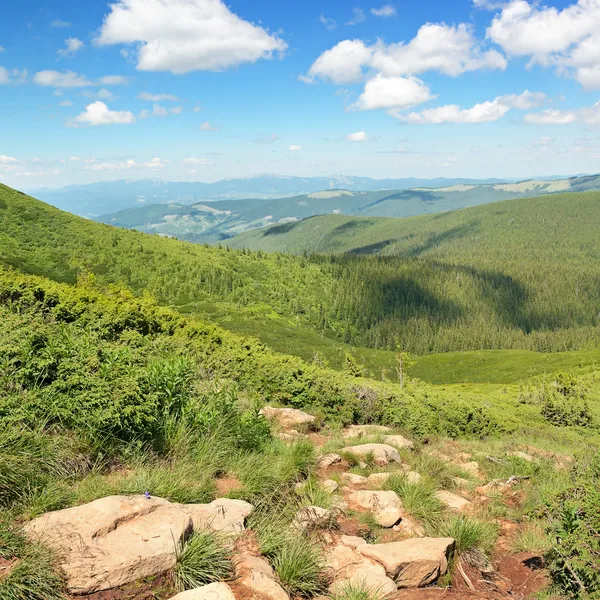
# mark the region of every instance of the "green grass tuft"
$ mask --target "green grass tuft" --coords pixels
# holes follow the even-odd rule
[[[425,482],[420,482],[414,483],[410,482],[401,474],[394,474],[389,478],[384,487],[388,490],[394,491],[400,498],[404,507],[408,513],[419,521],[424,524],[434,524],[439,522],[444,512],[444,506],[435,495],[435,487]]]

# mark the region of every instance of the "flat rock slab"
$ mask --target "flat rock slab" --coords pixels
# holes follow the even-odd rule
[[[237,583],[245,587],[251,596],[265,600],[289,600],[289,596],[276,580],[274,571],[265,558],[248,555],[241,555],[236,562],[236,567]],[[244,593],[243,598],[249,597]]]
[[[380,466],[384,466],[392,462],[400,462],[401,458],[396,448],[387,444],[370,443],[346,447],[340,452],[351,454],[364,459],[372,455],[374,462]]]
[[[355,551],[380,563],[385,569],[388,576],[394,579],[399,588],[423,587],[434,582],[448,570],[448,559],[454,548],[455,542],[452,538],[414,538],[403,541],[381,544],[367,544],[358,546]]]
[[[367,476],[367,484],[372,486],[376,486],[378,487],[384,485],[389,479],[392,475],[392,473],[375,473]]]
[[[471,505],[470,501],[458,495],[448,491],[444,490],[440,490],[435,493],[436,497],[445,505],[452,510],[459,511],[463,511],[468,509]]]
[[[165,572],[173,568],[176,562],[176,546],[196,529],[214,528],[229,533],[238,533],[244,529],[243,520],[252,509],[248,503],[225,499],[216,501],[208,505],[179,505],[160,498],[147,499],[143,496],[111,496],[80,506],[44,514],[26,525],[24,529],[30,539],[41,540],[58,553],[69,591],[74,594],[87,594],[116,587]],[[235,520],[232,515],[234,511],[237,515]]]
[[[387,434],[393,432],[389,427],[378,425],[349,425],[343,432],[343,438],[352,438]]]
[[[324,526],[331,522],[333,514],[330,510],[315,506],[303,507],[298,511],[291,525],[292,528],[299,530],[304,530],[310,528],[316,528]]]
[[[400,435],[386,435],[384,438],[385,442],[398,448],[403,448],[407,449],[412,450],[414,449],[414,445],[412,441]]]
[[[338,483],[336,481],[329,479],[323,481],[321,485],[324,489],[330,493],[333,493],[337,491],[339,487]]]
[[[335,453],[329,453],[319,457],[317,460],[317,468],[322,469],[326,469],[335,464],[338,464],[342,462],[342,458],[339,454]]]
[[[171,600],[236,600],[231,588],[225,583],[218,582],[180,593],[170,599]]]
[[[367,483],[368,479],[365,477],[354,473],[346,472],[341,475],[341,479],[346,483],[353,485],[362,485]]]
[[[312,426],[315,422],[315,417],[301,410],[288,408],[277,408],[266,406],[260,410],[260,414],[264,415],[267,419],[275,421],[284,429],[294,429],[299,426]]]
[[[349,546],[343,545],[338,545],[330,548],[326,555],[327,566],[331,573],[333,582],[329,588],[333,594],[342,592],[347,585],[352,584],[365,586],[382,597],[396,592],[396,584],[391,578],[387,577],[384,567],[375,561],[364,556]]]
[[[364,509],[371,511],[378,525],[389,528],[395,525],[404,516],[404,510],[400,499],[394,491],[383,491],[362,490],[353,492],[348,495],[348,501]]]

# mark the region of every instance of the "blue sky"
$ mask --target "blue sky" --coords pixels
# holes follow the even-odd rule
[[[301,176],[341,174],[381,177],[423,177],[454,176],[514,178],[600,171],[600,0],[540,2],[482,0],[377,2],[232,0],[226,4],[218,0],[85,0],[25,0],[1,7],[0,36],[0,181],[21,188],[56,186],[107,179],[153,177],[176,180],[213,180],[264,173]]]

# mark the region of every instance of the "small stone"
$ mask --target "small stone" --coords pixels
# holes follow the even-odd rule
[[[351,425],[343,431],[343,438],[352,438],[386,434],[392,431],[389,427],[377,425]]]
[[[381,444],[374,443],[370,444],[364,444],[355,446],[347,447],[342,450],[343,453],[347,453],[363,459],[372,456],[375,463],[380,466],[385,466],[391,462],[401,462],[401,458],[396,448],[387,444]]]
[[[367,483],[367,478],[357,474],[346,472],[341,475],[341,478],[346,482],[352,485],[362,485]]]
[[[314,416],[297,409],[285,408],[277,408],[266,406],[260,410],[260,414],[264,415],[267,419],[275,421],[284,429],[293,429],[300,425],[307,426],[312,426],[316,420]]]
[[[332,511],[316,506],[309,506],[299,510],[294,519],[291,526],[296,529],[301,530],[325,526],[331,522],[332,518]]]
[[[460,496],[451,492],[444,490],[435,492],[436,497],[449,508],[456,511],[462,511],[469,508],[471,504],[471,502]]]
[[[171,600],[235,600],[235,597],[230,587],[226,583],[218,582],[180,593],[170,599]]]
[[[335,464],[338,464],[342,462],[342,458],[339,454],[333,453],[329,453],[319,457],[317,460],[317,468],[322,469],[326,469]]]
[[[456,487],[461,488],[465,488],[469,486],[470,482],[467,480],[463,478],[458,477],[454,477],[453,476],[452,481]]]
[[[392,473],[376,473],[368,476],[367,481],[368,485],[381,487],[387,482],[392,475]]]
[[[340,541],[343,545],[348,546],[352,548],[356,548],[360,545],[367,543],[365,539],[357,536],[340,535]]]
[[[236,562],[236,574],[238,578],[238,582],[243,586],[259,597],[266,600],[289,600],[289,596],[275,579],[275,574],[270,564],[263,558],[245,554],[240,556]]]
[[[461,469],[465,471],[475,478],[479,478],[481,475],[479,464],[475,461],[471,461],[469,462],[461,463],[458,465]]]
[[[413,471],[408,471],[406,474],[406,479],[409,483],[414,484],[415,484],[419,483],[421,479],[421,475],[417,472]]]
[[[330,493],[333,493],[337,491],[339,487],[337,482],[333,480],[329,479],[322,482],[322,487],[327,491]]]
[[[530,462],[535,462],[535,458],[530,454],[520,451],[512,451],[514,452],[509,452],[508,455],[523,459],[524,460]]]
[[[400,435],[388,435],[384,438],[386,443],[394,446],[398,448],[403,448],[411,450],[415,449],[414,448],[414,443],[406,438]]]
[[[404,513],[403,507],[400,499],[394,491],[382,491],[362,490],[353,492],[348,497],[349,502],[372,512],[377,524],[383,527],[391,527],[397,523],[402,517]]]

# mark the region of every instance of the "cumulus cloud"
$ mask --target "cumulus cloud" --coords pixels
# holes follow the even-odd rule
[[[178,107],[166,108],[159,104],[154,104],[152,111],[147,110],[145,109],[141,111],[139,116],[141,119],[145,119],[151,116],[164,117],[170,114],[179,114],[183,111],[183,107]]]
[[[162,160],[162,159],[158,157],[154,157],[154,158],[147,162],[142,164],[142,166],[147,168],[156,169],[164,168],[169,161],[165,160]]]
[[[427,23],[422,26],[411,41],[388,44],[379,41],[372,45],[367,45],[361,40],[344,40],[320,55],[310,68],[304,80],[313,81],[318,78],[338,84],[345,84],[361,81],[367,73],[379,73],[385,76],[401,76],[414,75],[430,71],[435,71],[451,76],[457,76],[465,72],[485,69],[504,70],[507,65],[506,58],[496,50],[483,50],[480,43],[475,39],[471,27],[465,24],[453,25]]]
[[[380,8],[372,8],[370,12],[376,17],[389,18],[395,16],[397,12],[396,8],[392,5],[389,4],[381,6]]]
[[[536,64],[557,68],[561,72],[572,74],[585,88],[600,88],[600,0],[581,0],[562,9],[522,0],[513,0],[495,17],[487,31],[487,36],[512,56],[531,56],[530,66]]]
[[[356,25],[365,21],[366,17],[364,10],[357,7],[352,9],[352,19],[344,24],[350,26]]]
[[[77,38],[71,37],[65,40],[65,48],[57,51],[57,55],[65,57],[72,57],[84,46],[84,42]]]
[[[118,75],[111,75],[107,76],[100,77],[97,83],[99,85],[127,85],[129,81],[127,77]]]
[[[62,88],[74,88],[89,87],[105,85],[125,85],[128,81],[127,77],[114,75],[100,77],[97,81],[93,81],[84,76],[72,71],[66,71],[62,72],[54,70],[45,70],[36,73],[33,77],[33,81],[39,85],[47,87]],[[60,95],[61,91],[55,91],[55,95]]]
[[[126,160],[114,163],[104,162],[93,163],[91,167],[85,167],[90,168],[93,170],[104,171],[116,171],[125,170],[133,168],[137,166],[135,160],[131,159]]]
[[[293,151],[293,152],[302,150],[302,146],[298,145],[290,145],[289,147],[289,151]]]
[[[433,98],[428,87],[419,79],[412,77],[385,77],[380,74],[366,83],[364,90],[352,108],[359,110],[369,110],[382,108],[389,109],[407,109],[423,103]]]
[[[592,106],[574,110],[565,110],[551,109],[535,113],[530,113],[525,116],[525,121],[531,124],[544,125],[567,125],[577,122],[581,122],[590,126],[596,126],[600,125],[600,100]]]
[[[19,162],[17,158],[5,155],[0,155],[0,165],[4,165],[16,163]]]
[[[175,74],[182,74],[196,70],[220,71],[248,62],[255,62],[260,59],[270,59],[277,52],[283,52],[288,46],[279,36],[270,33],[264,28],[244,20],[232,12],[222,0],[118,0],[110,6],[110,13],[106,16],[96,41],[97,45],[136,44],[137,52],[137,69],[145,71],[169,71]]]
[[[358,131],[360,132],[355,132],[348,135],[347,135],[346,139],[349,141],[354,142],[363,142],[368,140],[368,135],[363,131]]]
[[[159,102],[162,101],[177,101],[176,95],[163,93],[159,94],[152,94],[147,92],[143,92],[138,95],[138,99],[145,101]]]
[[[527,90],[519,95],[512,94],[498,97],[493,100],[476,104],[470,108],[464,109],[457,105],[446,105],[407,114],[401,114],[397,111],[390,112],[398,119],[408,124],[441,124],[445,123],[462,124],[472,124],[497,121],[503,117],[512,109],[525,110],[539,106],[545,101],[546,97],[541,93],[532,93]]]
[[[73,119],[70,125],[75,126],[80,126],[85,125],[94,126],[118,124],[131,124],[136,122],[135,116],[129,111],[118,111],[110,110],[104,102],[98,101],[86,106],[86,110]]]

